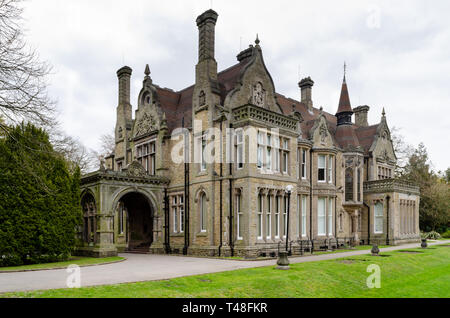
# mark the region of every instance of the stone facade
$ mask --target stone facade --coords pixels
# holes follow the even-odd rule
[[[293,251],[304,242],[314,242],[316,246],[339,243],[339,239],[350,240],[356,244],[381,243],[394,244],[419,240],[419,192],[416,186],[402,183],[394,179],[393,172],[396,160],[389,129],[384,111],[379,124],[369,126],[367,122],[368,105],[352,109],[345,77],[337,114],[333,115],[313,107],[312,92],[314,82],[308,77],[300,82],[301,100],[297,101],[276,93],[274,82],[265,65],[259,39],[239,54],[237,64],[219,73],[214,51],[215,31],[218,15],[209,9],[197,18],[199,33],[199,59],[195,69],[196,81],[194,85],[178,92],[154,85],[147,65],[134,118],[130,101],[130,81],[132,70],[125,66],[118,71],[119,97],[115,135],[117,149],[102,163],[101,170],[82,177],[82,203],[84,214],[84,225],[80,232],[78,253],[99,256],[115,255],[118,251],[135,250],[146,252],[217,256],[239,255],[250,257],[272,253],[288,242]],[[294,186],[288,194],[287,186]],[[356,112],[356,123],[351,122]]]

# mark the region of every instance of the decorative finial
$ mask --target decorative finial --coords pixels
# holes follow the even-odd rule
[[[260,42],[258,34],[257,35],[255,42],[256,45],[259,45]]]
[[[382,116],[385,117],[386,115],[385,109],[383,106]]]
[[[347,66],[345,60],[344,63],[344,77],[343,82],[346,83],[346,76]]]
[[[144,72],[147,77],[151,74],[149,67],[149,66],[150,65],[146,64],[145,72]]]

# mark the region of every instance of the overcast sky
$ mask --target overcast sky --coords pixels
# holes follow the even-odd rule
[[[57,100],[62,124],[67,133],[78,138],[88,147],[98,149],[100,135],[111,132],[115,124],[117,100],[117,84],[116,71],[125,64],[133,68],[131,101],[135,109],[144,74],[145,64],[149,63],[153,82],[161,86],[179,90],[193,84],[197,52],[198,35],[195,20],[198,15],[212,6],[219,15],[216,31],[216,58],[220,71],[236,63],[236,55],[254,41],[258,32],[266,64],[273,77],[277,92],[296,99],[301,98],[298,86],[299,77],[311,76],[315,83],[313,90],[314,105],[334,114],[337,109],[343,73],[343,63],[348,62],[347,79],[352,106],[370,105],[369,124],[378,124],[385,106],[389,125],[400,128],[408,143],[415,145],[424,141],[436,170],[444,170],[449,167],[450,105],[450,24],[449,20],[450,0],[420,1],[411,0],[381,1],[337,1],[193,0],[28,0],[25,13],[28,42],[37,49],[41,57],[53,65],[54,73],[51,77],[50,95]]]

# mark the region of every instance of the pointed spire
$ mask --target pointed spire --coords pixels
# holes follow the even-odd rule
[[[147,77],[151,74],[150,69],[148,64],[146,64],[145,71],[144,73],[146,76]]]
[[[347,66],[345,60],[344,63],[344,73],[343,82],[346,83],[346,76]]]
[[[344,76],[344,80],[342,84],[340,99],[337,114],[342,113],[348,112],[353,113],[353,112],[350,101],[347,84]]]
[[[352,125],[352,116],[354,112],[353,112],[350,101],[347,84],[346,81],[346,63],[344,63],[344,76],[342,85],[340,98],[338,110],[336,114],[336,115],[338,119],[338,126],[341,125]]]
[[[385,109],[383,106],[382,116],[385,117],[386,117],[386,114]]]
[[[257,46],[261,43],[260,42],[258,34],[257,34],[256,38],[255,43]]]

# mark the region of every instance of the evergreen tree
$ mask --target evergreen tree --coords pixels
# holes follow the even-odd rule
[[[46,132],[30,124],[21,124],[11,129],[5,138],[0,139],[0,266],[25,264],[59,260],[67,258],[75,246],[76,227],[81,223],[81,209],[79,205],[79,187],[80,173],[78,168],[72,175],[69,171],[66,161],[54,151]]]

